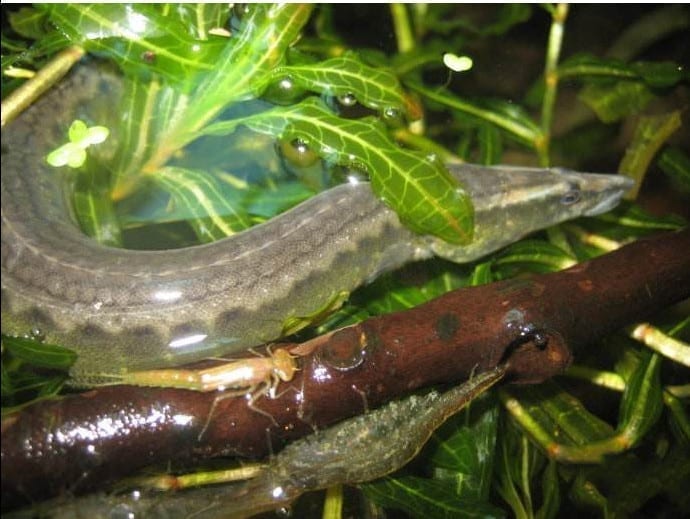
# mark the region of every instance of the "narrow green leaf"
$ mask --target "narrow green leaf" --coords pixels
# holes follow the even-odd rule
[[[330,96],[343,96],[352,95],[363,105],[384,113],[391,110],[404,113],[408,112],[406,99],[403,91],[395,75],[387,69],[379,67],[371,67],[365,64],[353,53],[348,53],[342,56],[313,64],[294,65],[279,67],[273,73],[274,80],[283,78],[311,91]]]
[[[579,54],[565,60],[559,65],[558,70],[559,78],[564,79],[574,77],[598,77],[616,79],[639,79],[638,74],[627,64],[619,60],[609,59],[597,57],[589,54]]]
[[[606,123],[614,122],[628,115],[638,112],[644,108],[654,97],[647,85],[640,81],[622,81],[609,84],[590,83],[579,92],[579,98],[594,111],[599,119]]]
[[[492,272],[492,268],[493,262],[483,262],[476,265],[473,270],[471,275],[468,281],[469,286],[477,286],[490,283],[494,281],[494,277]]]
[[[478,133],[478,137],[480,148],[480,156],[479,163],[485,165],[492,165],[500,163],[503,151],[501,136],[497,128],[493,126],[485,125],[481,125]]]
[[[685,67],[679,64],[666,61],[668,62],[636,62],[631,64],[631,66],[639,76],[642,79],[652,88],[666,88],[671,87],[682,81],[686,81],[690,80],[690,71]]]
[[[640,362],[632,376],[627,382],[621,403],[621,407],[618,431],[621,432],[625,431],[626,435],[634,446],[657,421],[661,414],[663,403],[662,397],[663,393],[660,376],[660,371],[662,360],[660,355],[644,350],[640,354]]]
[[[527,386],[519,388],[513,388],[505,391],[519,399],[522,408],[516,418],[531,436],[536,439],[543,448],[547,448],[548,442],[579,446],[607,438],[614,432],[610,425],[589,412],[579,400],[565,391],[555,382],[549,381],[538,386]]]
[[[446,91],[437,89],[433,90],[425,88],[420,83],[410,82],[408,86],[427,98],[457,111],[458,114],[470,117],[474,120],[491,124],[505,131],[510,135],[535,148],[543,138],[542,132],[537,124],[532,121],[525,110],[512,103],[495,101],[482,104],[465,100]]]
[[[118,62],[125,70],[144,77],[156,74],[175,82],[184,82],[189,89],[197,73],[214,70],[214,64],[220,52],[229,43],[226,38],[219,37],[205,41],[193,38],[179,21],[163,16],[158,7],[150,4],[51,4],[40,7],[48,13],[49,17],[72,42],[84,47],[91,52],[104,54]]]
[[[267,219],[281,213],[298,204],[312,196],[313,192],[305,187],[301,182],[284,182],[272,189],[257,189],[256,195],[248,195],[248,202],[247,211],[252,215],[258,216]]]
[[[167,167],[160,170],[153,175],[154,180],[169,192],[176,203],[184,206],[192,218],[189,222],[193,227],[199,239],[203,243],[211,242],[226,237],[251,226],[252,222],[244,213],[227,200],[220,185],[207,172],[175,167]]]
[[[458,499],[453,489],[432,480],[410,476],[396,478],[388,477],[372,482],[360,485],[362,489],[369,499],[382,506],[402,510],[414,517],[434,519],[432,518],[482,518],[505,517],[504,512],[491,504],[484,502],[465,499]]]
[[[471,423],[461,425],[465,415],[461,415],[434,433],[427,448],[433,450],[428,458],[433,466],[434,479],[445,482],[453,486],[461,499],[482,500],[488,499],[493,468],[499,412],[494,400],[474,401],[469,409],[471,415],[478,416]]]
[[[207,127],[202,133],[221,135],[233,131],[239,123],[256,131],[277,136],[284,139],[301,139],[328,162],[367,171],[370,176],[373,190],[381,199],[395,210],[402,222],[416,232],[434,234],[451,243],[467,243],[472,239],[473,223],[473,213],[471,203],[467,195],[438,160],[431,160],[417,152],[401,148],[390,139],[383,124],[374,118],[351,120],[335,117],[320,99],[310,98],[297,105],[277,108],[244,119],[215,123]]]
[[[496,20],[478,29],[481,35],[499,35],[503,34],[516,25],[526,21],[532,16],[532,6],[520,3],[511,3],[501,5],[498,10],[498,15]]]
[[[690,157],[678,147],[667,147],[660,155],[658,159],[658,165],[671,180],[675,188],[686,193],[690,193]]]
[[[550,272],[564,269],[569,267],[576,263],[576,258],[557,246],[548,242],[537,240],[523,240],[510,246],[503,252],[494,261],[495,268],[499,268],[503,269],[503,274],[506,274],[506,267],[511,268],[517,267],[530,269],[539,272]]]
[[[8,12],[8,19],[12,29],[22,36],[29,39],[39,39],[45,35],[48,30],[46,25],[47,17],[46,13],[40,11],[34,8],[28,7],[23,7],[18,10]]]
[[[535,515],[535,519],[552,519],[558,516],[560,510],[561,500],[557,467],[557,463],[550,459],[546,468],[542,474],[542,504]]]
[[[608,492],[608,508],[612,517],[631,517],[662,496],[667,497],[675,504],[677,512],[671,515],[685,516],[690,509],[688,501],[687,481],[690,480],[690,450],[676,445],[666,456],[645,459],[644,463],[637,460],[620,469],[615,471],[617,477],[614,485],[609,485]]]
[[[101,244],[114,247],[121,247],[123,243],[120,224],[112,200],[108,194],[107,178],[100,174],[100,171],[88,171],[78,174],[72,199],[75,212],[78,216],[80,226],[83,232]]]
[[[654,88],[663,88],[672,86],[681,81],[688,79],[689,73],[679,64],[671,62],[642,62],[626,63],[620,60],[608,58],[602,58],[586,54],[579,54],[562,62],[558,69],[560,79],[575,77],[583,78],[641,80],[648,86]]]
[[[34,366],[57,369],[67,369],[73,364],[77,357],[76,353],[66,348],[60,346],[42,343],[36,340],[22,337],[11,337],[3,336],[3,344],[6,349],[16,357],[21,359]]]
[[[232,102],[244,100],[260,95],[271,80],[271,72],[284,61],[287,49],[298,37],[311,12],[311,5],[287,4],[274,5],[252,4],[243,18],[241,31],[217,58],[213,68],[214,72],[206,76],[194,92],[194,102],[190,105],[185,126],[188,133],[192,134],[219,113],[222,108]]]
[[[227,4],[219,3],[210,3],[190,4],[174,3],[161,6],[161,13],[168,19],[173,19],[180,22],[193,37],[204,40],[213,36],[208,32],[216,29],[225,27],[231,14]]]
[[[677,230],[688,224],[683,218],[671,214],[662,216],[656,216],[633,204],[625,204],[615,213],[608,213],[598,217],[601,221],[611,222],[621,226],[647,232],[670,230]]]
[[[640,116],[632,141],[629,145],[617,171],[627,175],[636,180],[636,189],[627,193],[626,198],[632,199],[636,197],[643,178],[653,158],[664,143],[682,124],[680,110],[656,116]]]
[[[119,147],[116,156],[116,161],[113,167],[113,197],[118,200],[128,195],[131,188],[129,184],[139,178],[142,168],[156,147],[161,135],[177,121],[184,118],[189,101],[187,96],[155,79],[150,81],[143,81],[137,78],[131,78],[125,81],[119,107],[120,112],[126,114],[136,114],[136,116],[127,117],[120,121],[117,128],[117,135]]]

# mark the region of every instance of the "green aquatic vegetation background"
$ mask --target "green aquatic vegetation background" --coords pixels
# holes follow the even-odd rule
[[[677,54],[648,59],[644,52],[690,26],[687,6],[648,7],[632,17],[629,26],[611,39],[607,53],[594,54],[575,42],[563,53],[574,11],[587,7],[511,5],[487,7],[479,14],[464,6],[424,5],[363,7],[246,5],[230,10],[220,4],[42,5],[10,12],[11,31],[3,27],[2,71],[11,66],[37,69],[58,50],[78,44],[97,57],[114,62],[127,79],[124,109],[140,115],[123,123],[107,119],[115,135],[76,172],[75,205],[85,232],[106,244],[131,247],[155,234],[159,247],[211,241],[245,229],[344,179],[350,168],[371,178],[373,187],[416,231],[433,233],[458,244],[471,239],[472,205],[441,164],[452,155],[483,164],[514,162],[582,168],[597,164],[627,173],[641,183],[650,171],[661,170],[668,182],[667,196],[687,202],[690,188],[687,130],[688,70]],[[438,431],[417,460],[402,472],[360,487],[374,503],[422,517],[557,517],[574,510],[611,517],[646,512],[649,500],[669,515],[690,510],[681,482],[690,475],[690,425],[685,402],[668,388],[688,383],[680,366],[619,333],[577,360],[591,375],[564,377],[539,386],[493,392]],[[361,290],[313,334],[374,315],[412,307],[449,290],[531,272],[555,271],[603,252],[582,239],[583,230],[621,241],[687,224],[679,215],[653,216],[634,203],[627,203],[613,213],[548,230],[475,264],[463,267],[435,260],[394,273]],[[526,24],[543,29],[538,39],[542,64],[524,90],[501,97],[462,91],[480,72],[453,73],[442,65],[443,53],[468,54],[492,42],[499,45]],[[46,376],[43,369],[68,366],[72,354],[58,345],[38,351],[34,340],[3,340],[3,406],[9,407],[59,392],[64,376]],[[355,43],[343,27],[361,20],[360,8],[388,25],[394,44]],[[552,442],[554,434],[579,457],[615,453],[592,465],[556,463],[535,444]],[[688,337],[689,318],[668,310],[654,323],[672,335]],[[621,396],[605,391],[606,408],[596,406],[603,393],[592,374],[617,376]],[[629,433],[636,449],[616,454],[610,439]],[[20,81],[3,78],[3,96]],[[505,412],[512,401],[520,402],[520,412]],[[115,158],[103,174],[105,159],[115,150]]]

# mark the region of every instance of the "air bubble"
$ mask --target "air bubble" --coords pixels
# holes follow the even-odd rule
[[[289,91],[293,89],[294,87],[294,83],[292,79],[288,76],[279,81],[278,86],[280,90],[285,91]]]
[[[396,119],[400,118],[400,110],[397,109],[392,107],[388,107],[384,109],[383,114],[384,118],[389,119]]]
[[[310,146],[306,142],[301,139],[294,139],[290,141],[280,141],[280,150],[284,158],[293,166],[303,168],[309,167],[315,164],[320,158],[318,154],[312,150]]]
[[[337,97],[338,102],[343,106],[346,107],[351,107],[357,104],[357,100],[353,93],[348,93]]]
[[[43,342],[47,339],[44,333],[39,327],[35,327],[30,329],[28,333],[24,333],[23,336],[24,338],[33,340],[39,342]]]

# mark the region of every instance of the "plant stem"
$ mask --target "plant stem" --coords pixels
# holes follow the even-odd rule
[[[77,62],[84,56],[85,50],[78,46],[70,46],[62,51],[53,58],[30,79],[6,97],[2,102],[0,124],[2,128],[26,108],[41,95],[61,79],[71,68]]]
[[[541,165],[545,167],[549,165],[550,133],[554,107],[557,93],[558,77],[557,67],[561,49],[564,31],[564,26],[568,11],[568,4],[558,4],[552,12],[552,23],[548,43],[546,60],[544,72],[545,89],[542,102],[541,127],[543,135],[543,140],[537,143],[537,149]]]
[[[392,3],[390,7],[394,26],[398,50],[399,53],[404,53],[409,52],[415,48],[415,42],[406,5],[399,3]]]

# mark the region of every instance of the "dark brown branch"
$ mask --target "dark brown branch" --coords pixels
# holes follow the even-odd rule
[[[664,307],[690,297],[690,229],[630,244],[619,250],[561,272],[454,291],[417,308],[365,321],[290,348],[300,356],[300,370],[290,383],[281,382],[277,399],[259,398],[255,404],[262,412],[249,408],[244,398],[229,398],[219,402],[207,425],[208,412],[217,394],[179,390],[125,387],[109,387],[38,404],[2,421],[2,486],[3,508],[51,496],[63,491],[85,492],[151,464],[172,460],[184,462],[221,455],[261,457],[287,442],[425,386],[451,383],[466,379],[474,371],[486,371],[507,360],[512,383],[537,383],[563,371],[571,359],[571,354],[624,325],[649,317]]]

